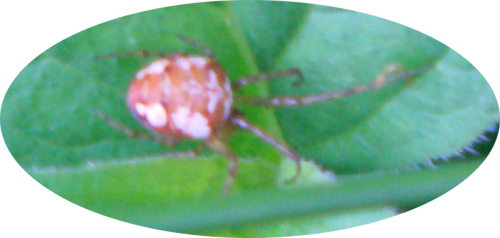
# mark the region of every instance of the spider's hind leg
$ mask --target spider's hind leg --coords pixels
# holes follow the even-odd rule
[[[237,171],[238,158],[237,157],[227,146],[218,139],[216,138],[211,138],[205,142],[209,147],[224,155],[228,158],[230,163],[229,166],[229,173],[226,179],[225,185],[224,186],[224,194],[227,195],[233,184]]]
[[[172,138],[168,137],[157,137],[135,131],[126,127],[120,123],[114,120],[107,116],[96,108],[92,108],[93,113],[95,114],[107,123],[117,130],[121,132],[130,137],[142,139],[152,141],[171,146],[174,145],[177,141]]]
[[[287,146],[284,144],[279,142],[275,139],[268,135],[260,129],[257,126],[253,125],[240,115],[236,113],[229,118],[230,123],[237,127],[238,127],[250,132],[278,149],[282,153],[291,159],[296,163],[296,172],[294,176],[286,181],[286,183],[291,183],[295,181],[300,175],[302,170],[300,160],[301,162],[300,156]]]

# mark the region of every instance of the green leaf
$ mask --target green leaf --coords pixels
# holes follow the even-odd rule
[[[293,189],[281,188],[269,188],[248,190],[222,198],[216,195],[195,199],[172,200],[168,197],[171,191],[153,187],[143,187],[143,182],[150,180],[134,165],[113,165],[93,173],[80,170],[64,174],[47,171],[37,171],[32,175],[53,191],[58,191],[61,182],[72,184],[72,189],[63,189],[60,194],[64,197],[71,197],[74,192],[80,200],[76,200],[76,203],[104,215],[124,221],[149,227],[171,231],[204,234],[208,231],[220,233],[224,231],[229,232],[265,232],[257,227],[263,222],[270,222],[276,224],[280,221],[292,224],[295,219],[301,223],[313,221],[322,217],[328,220],[340,215],[348,210],[378,206],[387,206],[394,207],[418,205],[430,201],[453,188],[469,176],[480,164],[480,160],[444,166],[434,169],[395,174],[369,174],[337,184],[326,184]],[[73,183],[67,179],[75,176],[70,173],[75,173],[89,181],[95,181],[86,190],[83,197],[79,195],[81,185]],[[124,187],[123,184],[136,185],[124,190],[110,188],[100,177],[112,178],[116,175],[113,186]],[[144,167],[151,168],[166,163],[165,161],[139,161]],[[129,174],[113,174],[113,167],[129,167]],[[325,229],[324,224],[310,225],[309,229]],[[280,228],[269,226],[268,230],[273,232]],[[329,229],[333,230],[341,224],[333,224]],[[137,179],[135,184],[130,181],[138,177],[146,179]],[[255,229],[244,227],[253,224]]]
[[[308,106],[278,109],[276,114],[283,133],[288,142],[298,148],[302,155],[340,173],[348,173],[395,167],[422,162],[429,158],[458,152],[487,128],[499,120],[498,106],[491,88],[483,77],[468,61],[444,45],[425,35],[395,23],[359,13],[345,11],[334,13],[315,12],[310,15],[279,61],[277,68],[301,68],[307,81],[299,87],[295,87],[287,80],[271,82],[271,94],[276,95],[289,95],[304,96],[343,89],[371,82],[390,64],[398,64],[409,70],[429,65],[435,68],[413,79],[411,84],[400,82],[382,89],[334,101]]]
[[[232,236],[283,236],[329,231],[363,224],[395,215],[393,208],[418,206],[444,193],[465,179],[480,164],[481,159],[464,164],[452,163],[447,167],[404,174],[360,173],[382,168],[394,169],[409,163],[421,162],[432,156],[456,152],[498,120],[498,107],[487,83],[470,63],[442,44],[408,28],[377,18],[344,10],[292,3],[249,1],[195,4],[172,7],[131,15],[95,26],[62,41],[39,56],[24,69],[9,88],[2,107],[2,133],[12,155],[27,172],[43,185],[63,197],[81,206],[111,217],[136,224],[173,231]],[[383,89],[342,100],[304,107],[278,109],[237,106],[250,121],[277,138],[283,138],[305,157],[330,169],[326,171],[318,169],[315,164],[303,162],[304,173],[295,184],[289,185],[280,182],[294,174],[293,163],[279,164],[284,158],[276,149],[243,131],[235,131],[228,141],[229,147],[241,157],[234,188],[228,197],[222,197],[222,187],[228,171],[228,160],[221,155],[206,150],[194,158],[180,158],[171,152],[197,148],[200,142],[186,141],[173,148],[153,142],[130,138],[117,131],[91,112],[95,107],[110,117],[135,130],[148,133],[131,115],[125,104],[127,88],[136,71],[155,58],[134,57],[94,59],[110,53],[144,50],[156,52],[202,54],[199,50],[179,40],[179,33],[212,49],[232,80],[264,71],[297,67],[305,73],[306,83],[292,88],[286,79],[270,83],[259,83],[235,92],[236,96],[306,95],[335,90],[373,81],[387,64],[396,63],[410,69],[433,63],[435,68],[416,78],[411,85],[397,83]]]

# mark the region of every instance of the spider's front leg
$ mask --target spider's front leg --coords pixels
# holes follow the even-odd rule
[[[162,52],[156,52],[140,50],[136,50],[134,51],[118,52],[101,55],[95,56],[95,60],[98,61],[105,59],[127,57],[125,58],[132,57],[141,57],[143,58],[152,56],[162,58],[167,57],[168,55]]]
[[[425,72],[433,67],[427,66],[408,71],[404,71],[399,65],[388,65],[383,71],[373,82],[339,91],[329,92],[321,94],[302,97],[286,97],[264,98],[255,98],[247,97],[240,101],[240,103],[261,106],[293,106],[313,104],[333,100],[339,99],[365,92],[366,91],[378,89],[391,83],[402,80],[406,80]]]
[[[247,85],[261,81],[267,81],[290,76],[297,76],[298,80],[293,83],[294,86],[297,86],[303,82],[304,78],[302,73],[299,69],[295,68],[294,68],[292,69],[291,69],[279,71],[263,74],[248,76],[240,78],[238,81],[232,83],[232,89],[235,90],[239,89]]]
[[[174,54],[168,54],[161,52],[157,52],[141,50],[136,50],[134,51],[117,52],[101,55],[95,56],[95,60],[97,61],[105,59],[121,57],[143,57],[141,58],[150,57],[165,58],[172,55],[176,55]],[[203,45],[179,34],[178,39],[198,49],[203,51],[207,56],[213,59],[215,56],[213,52],[209,49]]]
[[[211,50],[202,44],[193,40],[182,35],[178,35],[178,38],[188,44],[204,52],[209,58],[214,59],[215,57],[215,55],[212,50]]]

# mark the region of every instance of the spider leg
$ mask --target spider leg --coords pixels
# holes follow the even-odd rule
[[[197,42],[182,35],[178,35],[178,38],[182,41],[200,50],[204,51],[206,55],[213,59],[215,56],[213,52],[209,49],[203,45]]]
[[[304,78],[302,73],[299,69],[295,68],[291,69],[279,71],[263,74],[249,76],[240,78],[238,81],[232,83],[232,89],[235,90],[247,85],[253,83],[260,81],[267,81],[279,78],[290,76],[297,76],[298,80],[293,83],[294,86],[297,86],[302,83]]]
[[[105,59],[121,57],[145,57],[154,56],[158,57],[163,58],[167,57],[168,55],[162,52],[155,52],[139,50],[135,50],[137,51],[118,52],[107,54],[95,56],[95,60],[97,61]]]
[[[423,73],[433,67],[427,66],[415,69],[415,70],[404,71],[400,66],[394,65],[389,65],[373,82],[339,91],[323,93],[324,94],[313,95],[302,97],[286,97],[264,98],[244,98],[240,103],[261,106],[293,106],[313,104],[331,100],[339,99],[364,92],[366,91],[378,89],[393,82],[401,80],[405,80],[422,73]]]
[[[123,57],[148,57],[153,56],[161,58],[165,58],[170,56],[162,52],[156,52],[140,50],[135,51],[117,52],[113,53],[95,56],[95,60],[97,61],[110,58]],[[214,58],[214,56],[213,52],[203,45],[192,40],[181,35],[178,35],[179,39],[184,42],[189,44],[196,48],[197,48],[205,52],[210,58]]]
[[[98,109],[92,108],[93,112],[103,120],[109,124],[114,128],[119,131],[123,132],[125,134],[130,137],[153,141],[168,145],[173,145],[177,142],[173,138],[167,137],[157,137],[150,135],[142,133],[137,132],[124,126],[118,122],[112,119],[105,115],[100,111]]]
[[[229,118],[229,120],[232,124],[240,128],[247,130],[275,147],[279,150],[285,155],[293,160],[296,164],[296,174],[291,178],[286,181],[286,183],[290,183],[295,181],[300,175],[302,170],[300,160],[300,156],[292,150],[282,143],[279,142],[275,139],[268,135],[260,129],[253,125],[240,115],[234,115]]]
[[[230,162],[229,167],[229,173],[226,179],[226,181],[224,187],[224,194],[227,195],[233,184],[233,182],[237,172],[237,167],[238,159],[236,155],[223,143],[218,139],[214,138],[213,138],[206,141],[206,144],[211,148],[224,155],[228,158]]]

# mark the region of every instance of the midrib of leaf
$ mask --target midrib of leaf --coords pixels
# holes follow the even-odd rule
[[[174,206],[168,203],[158,201],[151,205],[155,207],[154,212],[146,217],[132,216],[128,213],[128,209],[149,209],[139,204],[113,200],[103,201],[99,208],[90,208],[100,213],[125,221],[153,228],[178,232],[188,232],[225,226],[233,226],[255,221],[306,214],[312,214],[316,212],[333,211],[380,205],[388,205],[398,206],[422,204],[439,196],[456,186],[471,174],[479,165],[481,161],[471,161],[448,166],[444,166],[434,170],[430,170],[368,178],[346,182],[332,186],[309,187],[297,189],[281,189],[248,191],[242,194],[221,199],[208,199],[201,201],[190,201]]]

